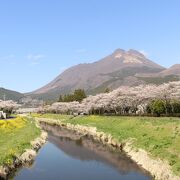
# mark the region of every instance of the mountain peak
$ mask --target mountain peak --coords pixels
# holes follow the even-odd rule
[[[116,59],[121,59],[122,63],[127,64],[142,64],[142,63],[141,59],[143,58],[144,60],[145,56],[139,52],[135,50],[131,49],[127,51],[120,49],[116,49],[113,54],[113,57]]]
[[[142,53],[138,51],[133,49],[130,49],[126,52],[129,54],[137,56],[143,58],[145,58],[144,54],[142,54]]]
[[[131,60],[133,56],[133,59],[136,59],[136,61],[137,63],[137,59],[141,58],[147,58],[142,53],[138,51],[133,49],[128,49],[130,50],[126,51],[122,49],[119,48],[115,50],[112,55],[113,55],[115,59],[119,59],[123,56],[127,57],[125,58],[130,58],[131,56]],[[134,62],[134,60],[132,61]],[[138,61],[139,63],[139,60]]]
[[[123,55],[124,53],[125,55],[126,51],[122,49],[117,49],[113,52],[112,56],[113,55],[115,59],[120,59]]]
[[[121,54],[127,52],[124,50],[119,48],[117,49],[112,53],[115,54]]]
[[[114,88],[126,84],[130,86],[137,83],[142,83],[143,80],[137,78],[136,75],[138,73],[158,73],[166,69],[161,66],[148,59],[141,53],[135,50],[131,49],[127,51],[120,49],[116,49],[112,54],[108,55],[102,59],[93,63],[82,65],[73,66],[62,73],[47,85],[29,94],[40,94],[51,93],[56,95],[69,93],[76,89],[81,88],[85,89],[87,91],[93,91],[93,89],[102,89],[105,83],[106,86]]]

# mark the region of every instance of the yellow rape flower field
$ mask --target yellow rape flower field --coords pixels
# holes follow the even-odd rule
[[[31,147],[30,142],[40,135],[40,131],[36,126],[34,122],[32,119],[21,117],[17,117],[12,119],[6,120],[0,120],[0,166],[6,164],[11,164],[16,156],[21,155],[25,150],[26,149]]]

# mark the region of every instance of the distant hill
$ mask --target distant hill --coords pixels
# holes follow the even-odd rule
[[[35,91],[27,94],[31,96],[42,99],[57,99],[60,94],[64,94],[72,92],[76,89],[81,88],[85,89],[88,94],[96,94],[104,91],[108,86],[110,89],[114,89],[120,86],[124,85],[133,86],[141,84],[146,84],[151,83],[160,84],[164,82],[174,81],[179,80],[179,64],[167,69],[145,57],[142,53],[131,49],[127,51],[121,49],[117,49],[111,54],[100,60],[93,63],[85,64],[80,64],[72,67],[66,70],[57,77],[51,82],[45,86]]]
[[[162,76],[175,75],[179,75],[180,77],[180,64],[176,64],[170,67],[171,68],[166,69],[163,71],[158,74]]]
[[[23,97],[25,96],[21,93],[14,91],[3,88],[0,88],[0,99],[4,100],[3,99],[5,98],[7,100],[13,100],[18,102],[22,97]]]

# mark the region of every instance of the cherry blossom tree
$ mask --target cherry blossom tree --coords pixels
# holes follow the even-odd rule
[[[12,112],[16,110],[21,106],[15,102],[11,100],[5,101],[0,100],[0,110],[4,112],[5,114],[6,112],[7,117],[12,113],[14,113]]]
[[[165,110],[166,115],[170,112],[169,107],[173,113],[173,105],[176,104],[176,109],[178,108],[178,104],[180,100],[180,81],[172,82],[159,85],[142,85],[133,87],[123,86],[115,90],[108,93],[104,93],[98,94],[94,96],[91,95],[86,98],[80,103],[75,101],[67,103],[68,102],[57,102],[47,107],[43,107],[46,112],[62,113],[71,114],[75,113],[80,114],[103,114],[107,113],[122,114],[144,114],[149,113],[149,108],[153,101],[158,100],[162,100]]]

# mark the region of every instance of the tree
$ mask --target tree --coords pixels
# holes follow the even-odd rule
[[[82,89],[76,89],[73,94],[67,94],[63,96],[61,95],[60,94],[58,102],[71,102],[76,101],[81,102],[85,97],[86,99],[86,95],[84,90]]]
[[[68,95],[64,95],[63,100],[63,102],[71,102],[75,100],[74,97],[74,95],[72,94],[66,94]]]
[[[161,114],[165,113],[166,109],[165,108],[164,102],[162,100],[158,99],[159,100],[154,100],[151,105],[152,112],[156,114],[158,116],[162,115]]]
[[[104,91],[104,93],[109,93],[111,91],[110,88],[107,87]]]
[[[61,95],[60,94],[58,102],[63,102],[64,100],[63,101],[63,96]]]
[[[172,82],[160,85],[142,85],[133,87],[123,86],[119,88],[108,93],[101,93],[94,96],[90,96],[86,97],[85,91],[81,89],[75,90],[73,94],[65,95],[59,99],[64,101],[62,103],[54,104],[47,108],[46,107],[43,109],[59,113],[57,112],[64,113],[72,113],[74,112],[90,114],[105,114],[105,113],[122,115],[123,114],[147,114],[151,113],[159,116],[164,113],[167,115],[171,113],[180,113],[180,101],[179,103],[180,95],[180,81],[176,82]]]
[[[180,113],[180,101],[176,100],[174,100],[170,103],[171,105],[173,115],[175,113]]]
[[[2,112],[6,113],[7,117],[8,117],[12,114],[10,113],[14,113],[12,112],[16,110],[21,106],[15,102],[11,100],[5,101],[0,100],[0,111],[4,111]]]
[[[84,90],[82,89],[77,89],[76,91],[75,89],[73,96],[74,94],[74,100],[80,102],[85,98],[86,98],[86,94]]]

